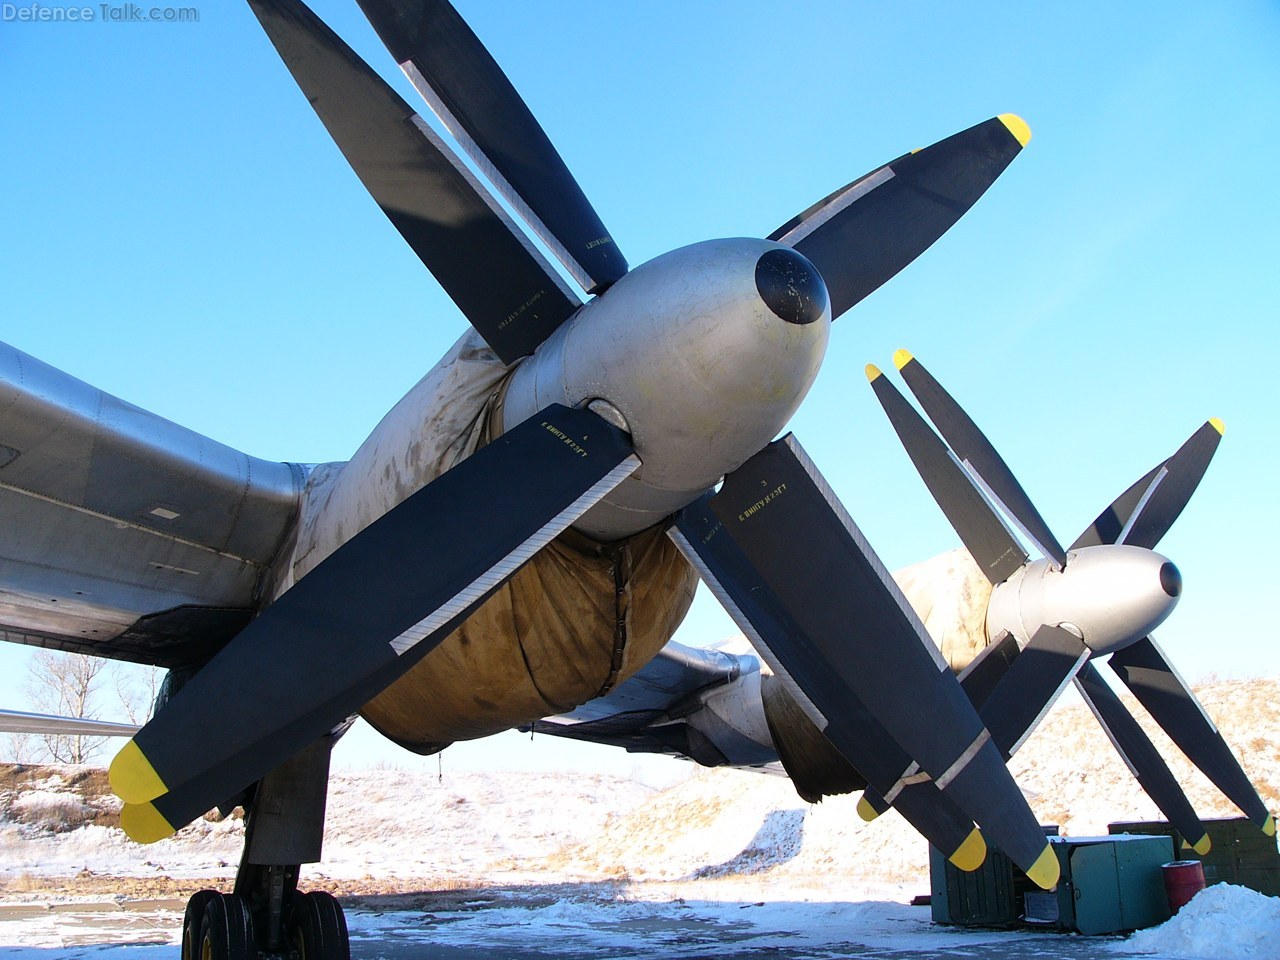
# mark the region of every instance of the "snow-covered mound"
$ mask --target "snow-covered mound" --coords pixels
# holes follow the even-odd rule
[[[1267,897],[1248,888],[1226,884],[1217,884],[1201,891],[1172,918],[1160,926],[1135,932],[1122,944],[1115,945],[1115,951],[1125,953],[1155,954],[1162,958],[1176,958],[1188,960],[1254,960],[1275,960],[1280,954],[1280,898]]]

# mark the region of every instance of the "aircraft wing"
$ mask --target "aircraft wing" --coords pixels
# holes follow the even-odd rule
[[[140,725],[82,718],[76,718],[0,709],[0,733],[50,734],[64,736],[131,736],[140,729]]]
[[[689,758],[707,767],[724,765],[762,767],[778,773],[783,772],[760,714],[751,723],[752,705],[760,704],[761,661],[752,654],[712,648],[694,648],[670,641],[651,662],[603,697],[591,701],[568,713],[545,718],[521,729],[528,731],[620,747],[630,752],[656,753]]]
[[[250,457],[104,393],[5,344],[0,344],[0,513],[6,520],[0,551],[0,639],[167,667],[200,659],[218,649],[248,622],[257,606],[268,564],[282,547],[298,513],[304,468]]]

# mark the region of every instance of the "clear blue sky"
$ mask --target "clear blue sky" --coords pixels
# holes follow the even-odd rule
[[[1280,7],[1273,2],[1040,4],[684,2],[459,2],[461,10],[530,103],[633,265],[682,244],[717,236],[764,235],[833,188],[901,153],[1007,110],[1026,117],[1035,138],[979,205],[932,250],[838,323],[822,376],[792,427],[891,568],[930,556],[955,542],[881,414],[861,371],[905,345],[929,365],[987,431],[1064,541],[1209,416],[1224,418],[1228,434],[1196,498],[1161,547],[1184,570],[1185,598],[1158,638],[1189,676],[1276,674],[1274,614],[1277,466],[1273,405],[1280,211]],[[108,391],[260,457],[303,461],[342,460],[463,329],[464,322],[352,176],[244,4],[202,1],[198,24],[0,23],[0,337]],[[413,103],[415,98],[352,2],[325,0],[316,9]],[[703,643],[735,631],[710,598],[701,595],[681,639]],[[23,650],[0,650],[0,694],[19,707]]]

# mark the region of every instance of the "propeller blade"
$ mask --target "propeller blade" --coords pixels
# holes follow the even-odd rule
[[[906,383],[955,455],[967,465],[995,502],[1044,554],[1062,568],[1066,562],[1065,552],[1007,465],[982,432],[957,403],[918,360],[905,350],[895,352],[894,361]]]
[[[1092,664],[1086,663],[1078,672],[1075,679],[1077,688],[1124,762],[1147,794],[1184,839],[1199,855],[1204,856],[1211,848],[1211,841],[1185,794],[1154,745],[1111,688]]]
[[[963,690],[975,709],[981,710],[1005,675],[1020,652],[1016,638],[1008,632],[1002,632],[1000,636],[981,651],[958,675]]]
[[[993,742],[1006,760],[1014,754],[1031,734],[1079,670],[1089,658],[1091,652],[1081,639],[1065,629],[1042,625],[1021,652],[980,710],[979,715],[991,734]]]
[[[185,810],[199,813],[256,780],[352,714],[422,658],[513,572],[638,467],[626,435],[591,412],[552,405],[486,446],[414,494],[353,537],[269,606],[188,682],[119,753],[109,769],[112,787],[125,803],[142,804],[181,790]]]
[[[991,583],[1001,583],[1023,566],[1029,557],[975,486],[967,472],[961,467],[941,440],[876,366],[868,364],[866,368],[867,377],[899,438],[928,489],[970,554]]]
[[[768,238],[794,247],[816,265],[828,285],[833,320],[881,286],[941,237],[981,196],[1030,140],[1030,129],[1014,114],[1004,114],[888,163],[821,200],[771,234]]]
[[[497,63],[447,0],[359,0],[360,6],[405,74],[477,166],[588,293],[599,293],[626,273],[628,264],[550,140]]]
[[[707,549],[703,539],[722,525],[710,505],[712,494],[707,494],[679,512],[676,526],[669,531],[671,538],[700,573],[711,590],[759,650],[769,650],[769,638],[794,634],[797,627],[774,595],[757,591],[747,599],[742,588],[756,577],[748,560],[734,544],[720,537],[711,557],[698,551]],[[867,783],[869,791],[887,791],[911,758],[856,696],[847,691],[840,707],[844,724],[858,735],[846,737],[839,753]],[[986,843],[972,821],[950,799],[935,791],[933,797],[909,798],[899,809],[904,818],[935,848],[944,852],[952,863],[967,872],[978,868],[986,857]],[[773,669],[792,700],[820,728],[827,724],[815,715],[816,708],[781,664],[775,662]],[[740,607],[734,595],[748,602]]]
[[[1030,735],[1079,669],[1089,658],[1090,651],[1078,637],[1061,628],[1041,626],[1024,650],[1011,658],[1001,657],[996,647],[997,654],[984,669],[970,674],[975,680],[971,684],[961,680],[962,687],[978,709],[980,718],[990,733],[992,741],[1006,762]],[[888,804],[898,805],[898,797],[913,793],[936,791],[934,784],[917,776],[917,768],[911,767],[900,774],[893,788],[881,797],[864,795],[865,804],[860,802],[859,811],[864,820],[870,820],[884,812]],[[1004,642],[1016,644],[1007,634]]]
[[[1268,835],[1275,835],[1275,822],[1207,713],[1151,637],[1143,638],[1115,653],[1108,663],[1170,738],[1211,781]],[[1072,548],[1110,543],[1126,543],[1152,549],[1184,509],[1203,476],[1225,431],[1222,422],[1214,417],[1201,426],[1170,459],[1157,466],[1117,498],[1079,537]],[[1160,776],[1172,776],[1152,745],[1148,762],[1159,767]],[[1153,798],[1173,823],[1173,817],[1153,793]],[[1118,698],[1113,709],[1124,711]],[[1193,836],[1179,827],[1184,836]]]
[[[1274,820],[1215,725],[1185,682],[1172,666],[1152,638],[1146,637],[1113,654],[1109,665],[1177,746],[1217,787],[1269,836],[1275,836]]]
[[[982,708],[1019,653],[1018,643],[1012,635],[1006,632],[996,641],[986,646],[957,676],[965,695],[977,710]],[[859,814],[864,821],[870,822],[887,811],[892,805],[884,796],[895,789],[902,795],[916,793],[908,781],[919,772],[919,766],[913,762],[896,777],[889,790],[870,787],[864,791],[857,807]],[[931,794],[939,796],[935,787]]]
[[[329,133],[378,205],[476,329],[505,363],[530,353],[582,304],[498,204],[422,118],[304,4],[295,0],[248,0],[262,26]]]
[[[1076,540],[1071,549],[1102,544],[1124,543],[1153,549],[1182,512],[1206,471],[1226,428],[1221,421],[1214,417],[1200,427],[1171,458],[1158,465],[1116,499]]]
[[[728,476],[708,505],[719,523],[708,530],[686,525],[680,528],[701,572],[725,595],[727,609],[740,622],[758,624],[752,635],[775,670],[792,678],[798,702],[842,755],[856,754],[861,729],[850,722],[844,705],[856,698],[969,818],[1037,883],[1047,889],[1056,884],[1059,863],[971,705],[898,588],[793,437],[789,435],[765,448]]]

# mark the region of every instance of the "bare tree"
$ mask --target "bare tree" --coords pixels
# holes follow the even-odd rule
[[[10,733],[6,735],[4,754],[0,755],[10,762],[21,765],[33,762],[34,752],[31,733]]]
[[[28,700],[37,711],[62,716],[91,719],[98,719],[95,691],[98,677],[107,664],[103,660],[85,655],[64,653],[41,649],[34,654],[29,667],[30,675],[27,685]],[[106,742],[107,738],[75,735],[41,734],[37,737],[42,742],[49,757],[55,762],[81,764],[89,762]]]
[[[115,663],[111,670],[116,694],[120,705],[129,723],[141,725],[149,719],[165,672],[155,667],[135,664]]]

